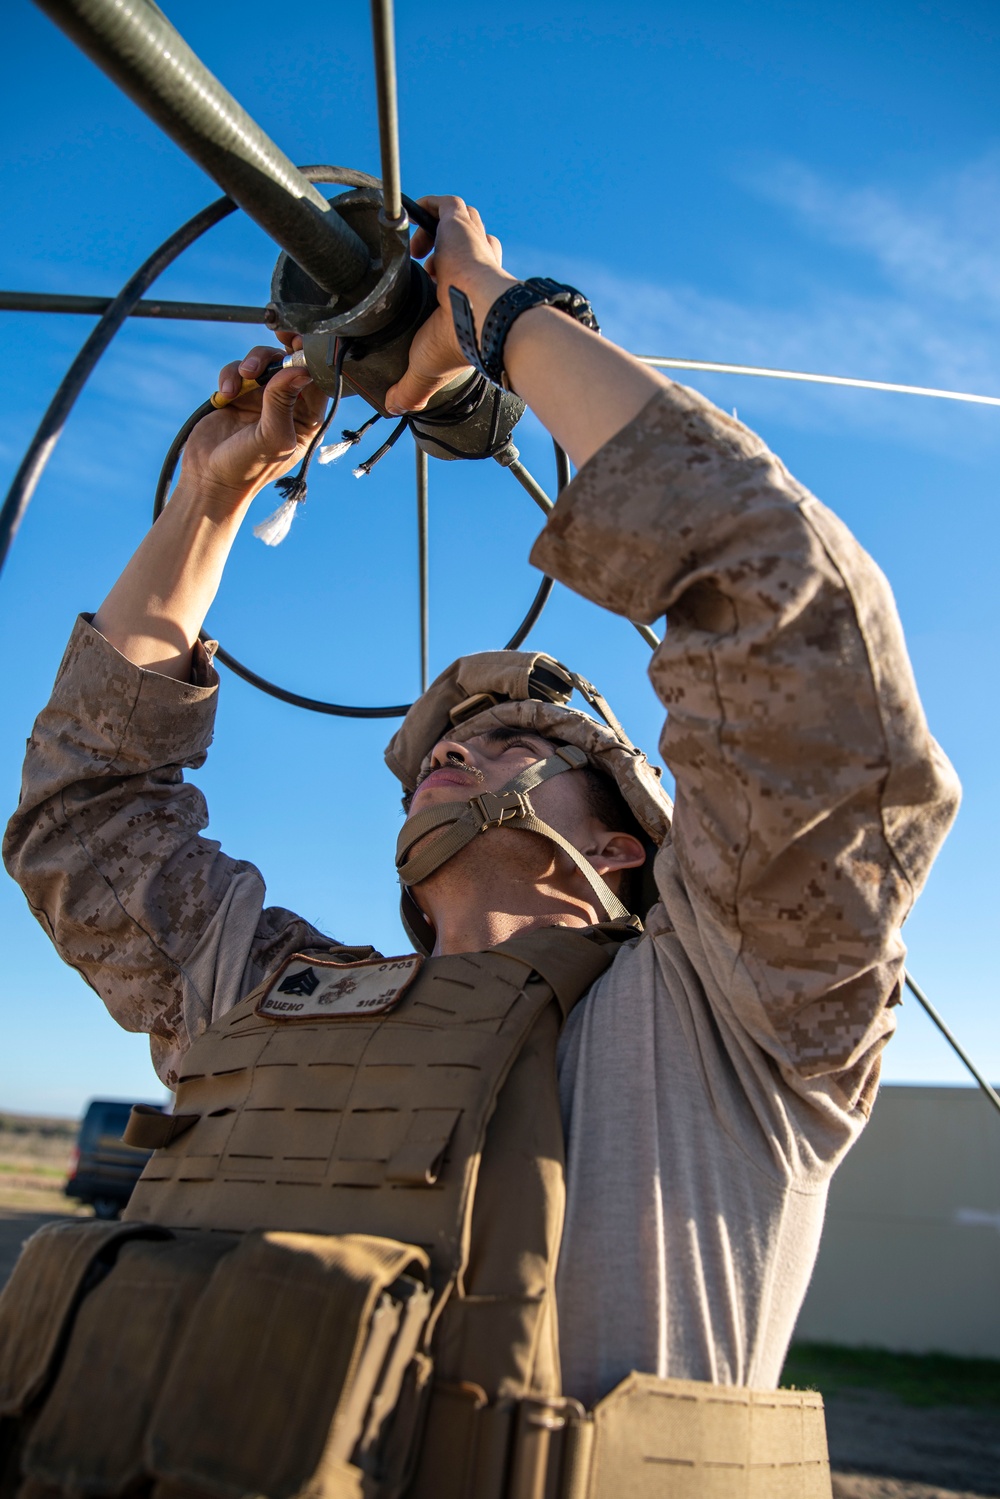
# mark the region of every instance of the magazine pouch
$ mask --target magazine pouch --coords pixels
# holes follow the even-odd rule
[[[176,1348],[218,1263],[233,1250],[235,1236],[186,1233],[163,1240],[140,1238],[122,1244],[112,1271],[83,1298],[50,1393],[43,1403],[25,1447],[21,1465],[26,1482],[21,1499],[49,1490],[65,1494],[116,1495],[130,1490],[147,1478],[144,1452],[147,1427]]]
[[[268,1232],[246,1234],[215,1270],[178,1344],[149,1425],[145,1466],[157,1480],[157,1499],[181,1493],[213,1499],[243,1499],[247,1495],[266,1495],[270,1499],[355,1499],[372,1494],[391,1499],[407,1481],[431,1365],[420,1349],[432,1297],[427,1289],[428,1257],[420,1248],[371,1236]]]
[[[23,1451],[43,1400],[50,1390],[81,1307],[91,1291],[105,1280],[123,1249],[136,1241],[168,1239],[170,1231],[148,1225],[66,1218],[45,1225],[29,1238],[0,1298],[0,1496],[16,1495],[21,1482]]]

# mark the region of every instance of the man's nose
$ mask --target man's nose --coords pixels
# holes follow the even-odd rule
[[[431,761],[433,768],[439,768],[448,764],[459,765],[468,767],[474,764],[474,760],[467,747],[450,740],[442,739],[434,748],[431,755]]]

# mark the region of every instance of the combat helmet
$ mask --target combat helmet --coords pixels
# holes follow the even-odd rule
[[[443,672],[411,708],[385,751],[386,763],[402,784],[405,804],[429,769],[433,746],[446,736],[460,743],[498,726],[525,728],[557,743],[556,753],[528,767],[497,792],[484,792],[471,798],[430,807],[409,817],[398,838],[396,862],[402,888],[401,913],[403,924],[418,950],[430,952],[435,934],[409,890],[478,835],[502,825],[540,833],[567,853],[585,876],[607,920],[630,921],[641,931],[641,917],[655,900],[651,860],[669,832],[672,805],[659,780],[659,771],[632,742],[604,698],[590,682],[543,652],[496,651],[462,657]],[[648,841],[638,912],[629,912],[579,851],[536,815],[530,799],[530,790],[553,775],[589,766],[613,779]],[[575,689],[597,716],[568,706]],[[435,835],[414,857],[412,847],[431,832]]]

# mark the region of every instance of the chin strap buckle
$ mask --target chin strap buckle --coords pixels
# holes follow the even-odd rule
[[[483,819],[480,832],[499,826],[512,820],[532,815],[532,809],[526,797],[516,791],[506,790],[500,793],[484,792],[471,799],[471,805],[478,810]]]

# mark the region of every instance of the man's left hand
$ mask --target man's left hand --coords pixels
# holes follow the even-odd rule
[[[457,197],[424,197],[418,202],[439,220],[434,244],[423,229],[417,229],[411,241],[411,253],[417,259],[429,256],[425,267],[437,286],[439,306],[418,331],[411,346],[408,372],[386,393],[386,408],[394,414],[422,410],[432,396],[452,379],[470,371],[456,339],[449,294],[452,285],[463,291],[471,301],[478,328],[490,306],[516,279],[502,269],[502,252],[499,240],[486,231],[478,211]]]

